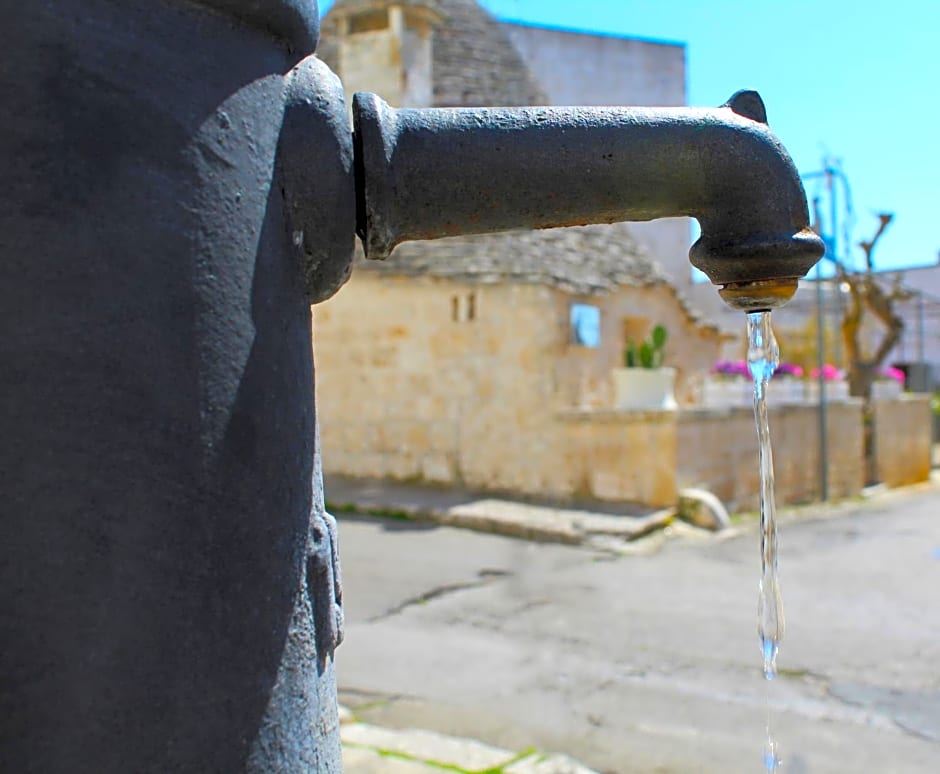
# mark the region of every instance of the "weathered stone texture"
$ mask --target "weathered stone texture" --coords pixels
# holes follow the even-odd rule
[[[612,411],[565,412],[560,416],[565,426],[562,438],[565,452],[557,473],[568,483],[570,495],[594,497],[601,500],[638,502],[653,506],[670,506],[676,503],[676,431],[677,413],[672,411],[628,412]]]
[[[576,407],[590,401],[609,405],[609,372],[621,360],[620,317],[626,313],[666,324],[673,333],[669,358],[694,370],[715,357],[720,343],[715,333],[690,319],[667,286],[627,287],[603,296],[573,296],[545,284],[473,284],[452,279],[359,272],[337,297],[315,309],[314,331],[319,372],[318,391],[324,459],[328,472],[463,484],[468,487],[563,497],[580,495],[661,505],[675,502],[675,413],[579,412]],[[604,333],[602,347],[590,349],[569,344],[568,306],[580,297],[600,306]]]
[[[384,30],[357,34],[347,38],[338,53],[335,64],[328,62],[334,70],[341,74],[347,96],[347,100],[351,105],[351,94],[358,90],[366,88],[370,91],[384,95],[391,104],[401,104],[404,92],[401,69],[389,65],[401,61],[401,51],[400,42]]]
[[[668,278],[657,264],[635,240],[628,224],[619,224],[515,231],[403,243],[396,247],[391,257],[384,261],[366,261],[359,252],[356,269],[399,275],[446,277],[488,284],[504,282],[548,284],[574,293],[593,293],[608,292],[622,285],[643,286],[667,282]]]
[[[678,487],[698,486],[713,492],[735,510],[757,507],[759,492],[756,435],[751,407],[629,413],[610,410],[609,370],[619,361],[622,340],[616,328],[625,316],[663,322],[671,332],[666,363],[679,366],[678,397],[687,399],[693,391],[687,376],[708,368],[720,346],[718,335],[697,325],[678,304],[667,286],[627,287],[601,296],[571,295],[555,287],[533,284],[475,284],[444,277],[390,276],[380,272],[359,272],[336,298],[316,308],[314,329],[321,375],[318,386],[325,464],[329,472],[460,484],[476,488],[561,497],[587,496],[659,505],[674,504]],[[876,450],[880,480],[893,486],[925,479],[929,472],[930,426],[926,397],[906,396],[900,400],[875,403]],[[770,407],[778,503],[806,503],[820,497],[818,415],[814,404]],[[862,406],[858,401],[830,403],[828,414],[828,484],[831,498],[855,497],[864,485]],[[602,316],[602,346],[592,349],[569,345],[566,310],[572,301],[595,303]],[[469,297],[473,297],[474,319],[467,319]]]
[[[743,406],[731,409],[692,409],[680,413],[678,431],[678,480],[681,487],[700,487],[713,492],[734,510],[753,509],[759,505],[759,474],[757,462],[757,441],[752,408]],[[770,407],[770,423],[775,469],[776,499],[779,504],[791,504],[811,501],[820,497],[818,413],[815,405]],[[836,499],[858,495],[864,484],[862,407],[858,400],[829,405],[827,429],[829,441],[828,470],[829,496]]]
[[[434,27],[431,45],[431,69],[433,80],[433,107],[511,106],[547,104],[547,99],[510,41],[505,30],[474,0],[424,0],[417,3],[407,3],[428,8],[437,13],[442,21]],[[318,53],[345,81],[336,18],[360,10],[385,8],[395,4],[384,0],[338,0],[323,19],[321,44]],[[364,87],[376,91],[372,86]]]
[[[930,397],[925,394],[906,394],[895,400],[873,400],[874,426],[875,468],[878,480],[890,486],[900,486],[929,480],[931,466],[932,440],[932,418],[930,408]]]

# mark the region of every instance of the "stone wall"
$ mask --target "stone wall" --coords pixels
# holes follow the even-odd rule
[[[872,402],[874,430],[874,471],[878,481],[891,486],[900,486],[920,482],[929,479],[931,467],[932,439],[932,419],[929,395],[908,393],[895,400],[876,400]]]
[[[349,36],[339,50],[340,54],[337,70],[342,76],[347,105],[351,108],[353,94],[358,91],[371,91],[382,95],[393,107],[402,104],[404,95],[404,83],[402,61],[401,39],[387,29],[382,29]]]
[[[680,412],[678,424],[677,482],[679,487],[700,487],[712,491],[733,510],[755,509],[759,504],[759,480],[756,433],[753,412],[750,407],[721,409],[693,409]],[[808,503],[820,497],[818,411],[814,405],[789,405],[770,408],[770,422],[775,469],[777,504]],[[827,415],[829,497],[835,499],[856,496],[864,486],[863,419],[861,401],[831,403]]]
[[[576,421],[567,413],[591,398],[601,408],[610,405],[609,372],[622,359],[621,316],[629,313],[670,327],[669,355],[678,363],[711,364],[719,346],[715,332],[697,327],[667,287],[626,288],[606,296],[582,298],[601,307],[603,345],[595,350],[570,343],[569,304],[577,298],[549,286],[530,284],[482,284],[427,277],[399,277],[360,271],[335,298],[313,309],[323,467],[327,472],[460,484],[474,488],[563,497],[582,495],[663,504],[674,501],[675,420],[601,411]]]
[[[677,457],[677,411],[633,411],[595,410],[591,411],[564,411],[557,416],[562,428],[561,438],[563,454],[557,458],[554,479],[565,483],[566,494],[602,500],[639,503],[660,507],[673,506],[677,499],[676,467]]]
[[[324,470],[358,476],[419,480],[528,495],[632,501],[659,506],[674,503],[678,487],[698,486],[712,491],[734,510],[757,508],[759,495],[756,435],[751,407],[720,409],[684,408],[678,412],[621,412],[610,410],[609,371],[620,359],[619,327],[624,315],[665,323],[671,332],[668,361],[695,370],[712,364],[718,344],[716,336],[695,326],[666,287],[628,288],[600,297],[576,297],[544,285],[470,283],[438,278],[389,276],[360,271],[335,298],[313,309]],[[926,479],[930,469],[930,416],[927,395],[874,403],[877,470],[880,479],[892,487]],[[820,497],[818,415],[815,405],[771,406],[771,422],[778,504],[808,503]],[[862,402],[853,400],[828,405],[828,484],[832,499],[856,496],[864,485]],[[568,327],[568,304],[580,300],[601,307],[602,346],[596,349],[571,345]]]
[[[354,475],[420,479],[443,483],[459,482],[481,488],[536,492],[546,486],[544,457],[552,452],[554,388],[550,357],[562,335],[554,319],[554,293],[546,287],[513,285],[484,286],[424,278],[377,276],[362,271],[332,300],[314,309],[321,435],[326,470]]]

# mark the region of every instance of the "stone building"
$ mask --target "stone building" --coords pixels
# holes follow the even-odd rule
[[[675,412],[612,412],[610,369],[621,364],[626,340],[645,336],[654,324],[664,324],[670,333],[666,363],[678,366],[678,399],[689,400],[694,374],[706,371],[717,358],[722,338],[686,305],[664,266],[670,258],[688,276],[688,223],[676,221],[516,232],[400,245],[386,262],[358,261],[351,281],[334,299],[316,308],[314,325],[324,461],[329,471],[365,476],[387,476],[559,497],[582,495],[663,505],[675,501]],[[373,90],[396,106],[467,106],[569,103],[683,104],[685,96],[683,47],[497,23],[473,0],[437,0],[391,3],[374,0],[338,0],[324,20],[320,55],[339,72],[348,91]],[[604,101],[596,88],[579,96],[573,85],[558,78],[558,66],[545,52],[554,46],[565,47],[589,80],[591,70],[627,71]],[[597,336],[572,327],[573,320],[586,317]]]
[[[314,321],[323,458],[328,471],[361,476],[384,476],[558,497],[584,496],[667,505],[676,500],[676,411],[627,412],[610,410],[609,369],[620,364],[626,336],[646,333],[655,321],[670,330],[667,361],[680,365],[679,395],[689,392],[688,374],[707,369],[717,356],[721,340],[716,330],[697,321],[653,262],[639,253],[626,227],[592,227],[520,232],[401,245],[387,263],[360,263],[349,283],[335,298],[316,308]],[[600,326],[596,346],[586,346],[572,330],[572,310],[595,310]]]

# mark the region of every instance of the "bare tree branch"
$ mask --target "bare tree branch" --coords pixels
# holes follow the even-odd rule
[[[849,368],[850,394],[870,399],[871,387],[878,368],[900,339],[904,328],[904,320],[893,311],[895,302],[908,298],[911,294],[902,286],[898,275],[890,291],[886,291],[875,278],[873,253],[878,242],[893,218],[892,214],[882,213],[879,217],[879,225],[871,240],[859,242],[860,246],[865,254],[866,266],[864,273],[849,272],[841,263],[836,263],[839,279],[848,286],[851,300],[844,311],[841,325],[844,345]],[[884,333],[871,358],[865,358],[860,341],[863,328],[863,320],[866,312],[870,313],[884,326]]]

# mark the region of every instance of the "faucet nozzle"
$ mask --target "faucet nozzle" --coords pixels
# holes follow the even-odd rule
[[[754,312],[784,305],[796,291],[797,283],[825,252],[822,240],[810,227],[805,194],[794,163],[767,126],[764,105],[757,92],[742,91],[721,108],[559,108],[393,109],[373,94],[356,94],[353,102],[358,200],[357,225],[367,257],[382,259],[401,241],[522,228],[539,228],[687,216],[698,219],[702,234],[689,253],[693,265],[705,272],[732,308]]]
[[[798,288],[798,278],[794,277],[727,283],[718,290],[719,294],[726,304],[737,311],[751,312],[766,311],[782,306],[790,300]]]

